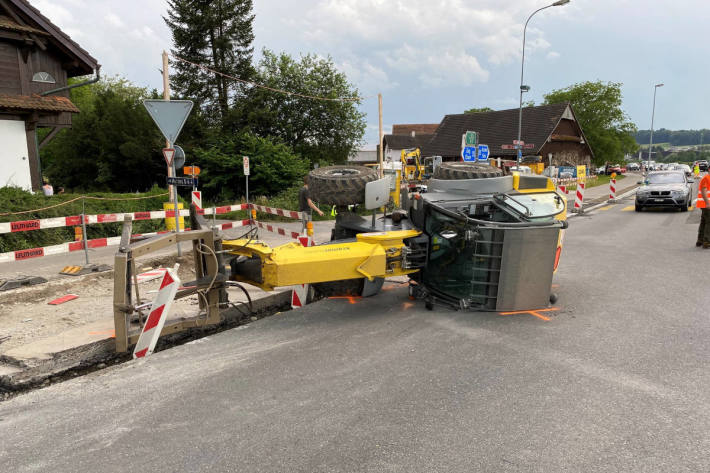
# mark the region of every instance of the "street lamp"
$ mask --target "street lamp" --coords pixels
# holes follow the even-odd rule
[[[660,83],[659,84],[655,84],[654,89],[654,93],[652,113],[652,118],[650,135],[650,139],[648,152],[648,156],[646,169],[646,173],[648,175],[651,158],[652,151],[653,133],[655,113],[655,105],[657,88],[661,87],[665,84]]]
[[[524,72],[524,57],[526,33],[526,29],[529,21],[535,14],[545,9],[556,6],[562,6],[570,2],[570,0],[558,0],[551,4],[541,8],[535,11],[530,15],[525,23],[524,29],[523,40],[522,54],[521,71],[520,92],[519,118],[517,143],[516,148],[518,149],[517,162],[519,168],[522,154],[522,146],[520,143],[521,139],[522,117],[522,109],[523,93],[529,91],[530,87],[523,84]]]

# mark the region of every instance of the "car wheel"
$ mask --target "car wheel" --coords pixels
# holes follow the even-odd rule
[[[642,210],[642,206],[637,203],[635,203],[635,211],[637,212],[641,212]]]

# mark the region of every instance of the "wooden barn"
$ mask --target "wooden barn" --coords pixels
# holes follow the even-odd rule
[[[63,128],[71,126],[73,113],[79,113],[78,108],[69,100],[68,78],[98,74],[100,66],[93,57],[25,0],[0,0],[0,144],[0,186],[16,186],[27,189],[39,190],[42,184],[42,173],[38,150],[47,143]],[[36,136],[38,128],[49,128],[49,132],[39,141]]]

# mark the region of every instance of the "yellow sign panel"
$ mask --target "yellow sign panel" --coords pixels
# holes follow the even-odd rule
[[[582,165],[578,165],[580,166],[577,166],[577,179],[580,180],[586,180],[586,166]]]

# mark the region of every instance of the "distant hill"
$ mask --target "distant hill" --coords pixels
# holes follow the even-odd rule
[[[654,130],[653,139],[654,145],[657,143],[663,143],[672,146],[688,146],[704,144],[710,144],[710,130],[706,129],[698,130],[670,130],[662,128],[658,130]],[[650,130],[639,130],[635,135],[635,139],[639,145],[648,145],[650,137]]]

